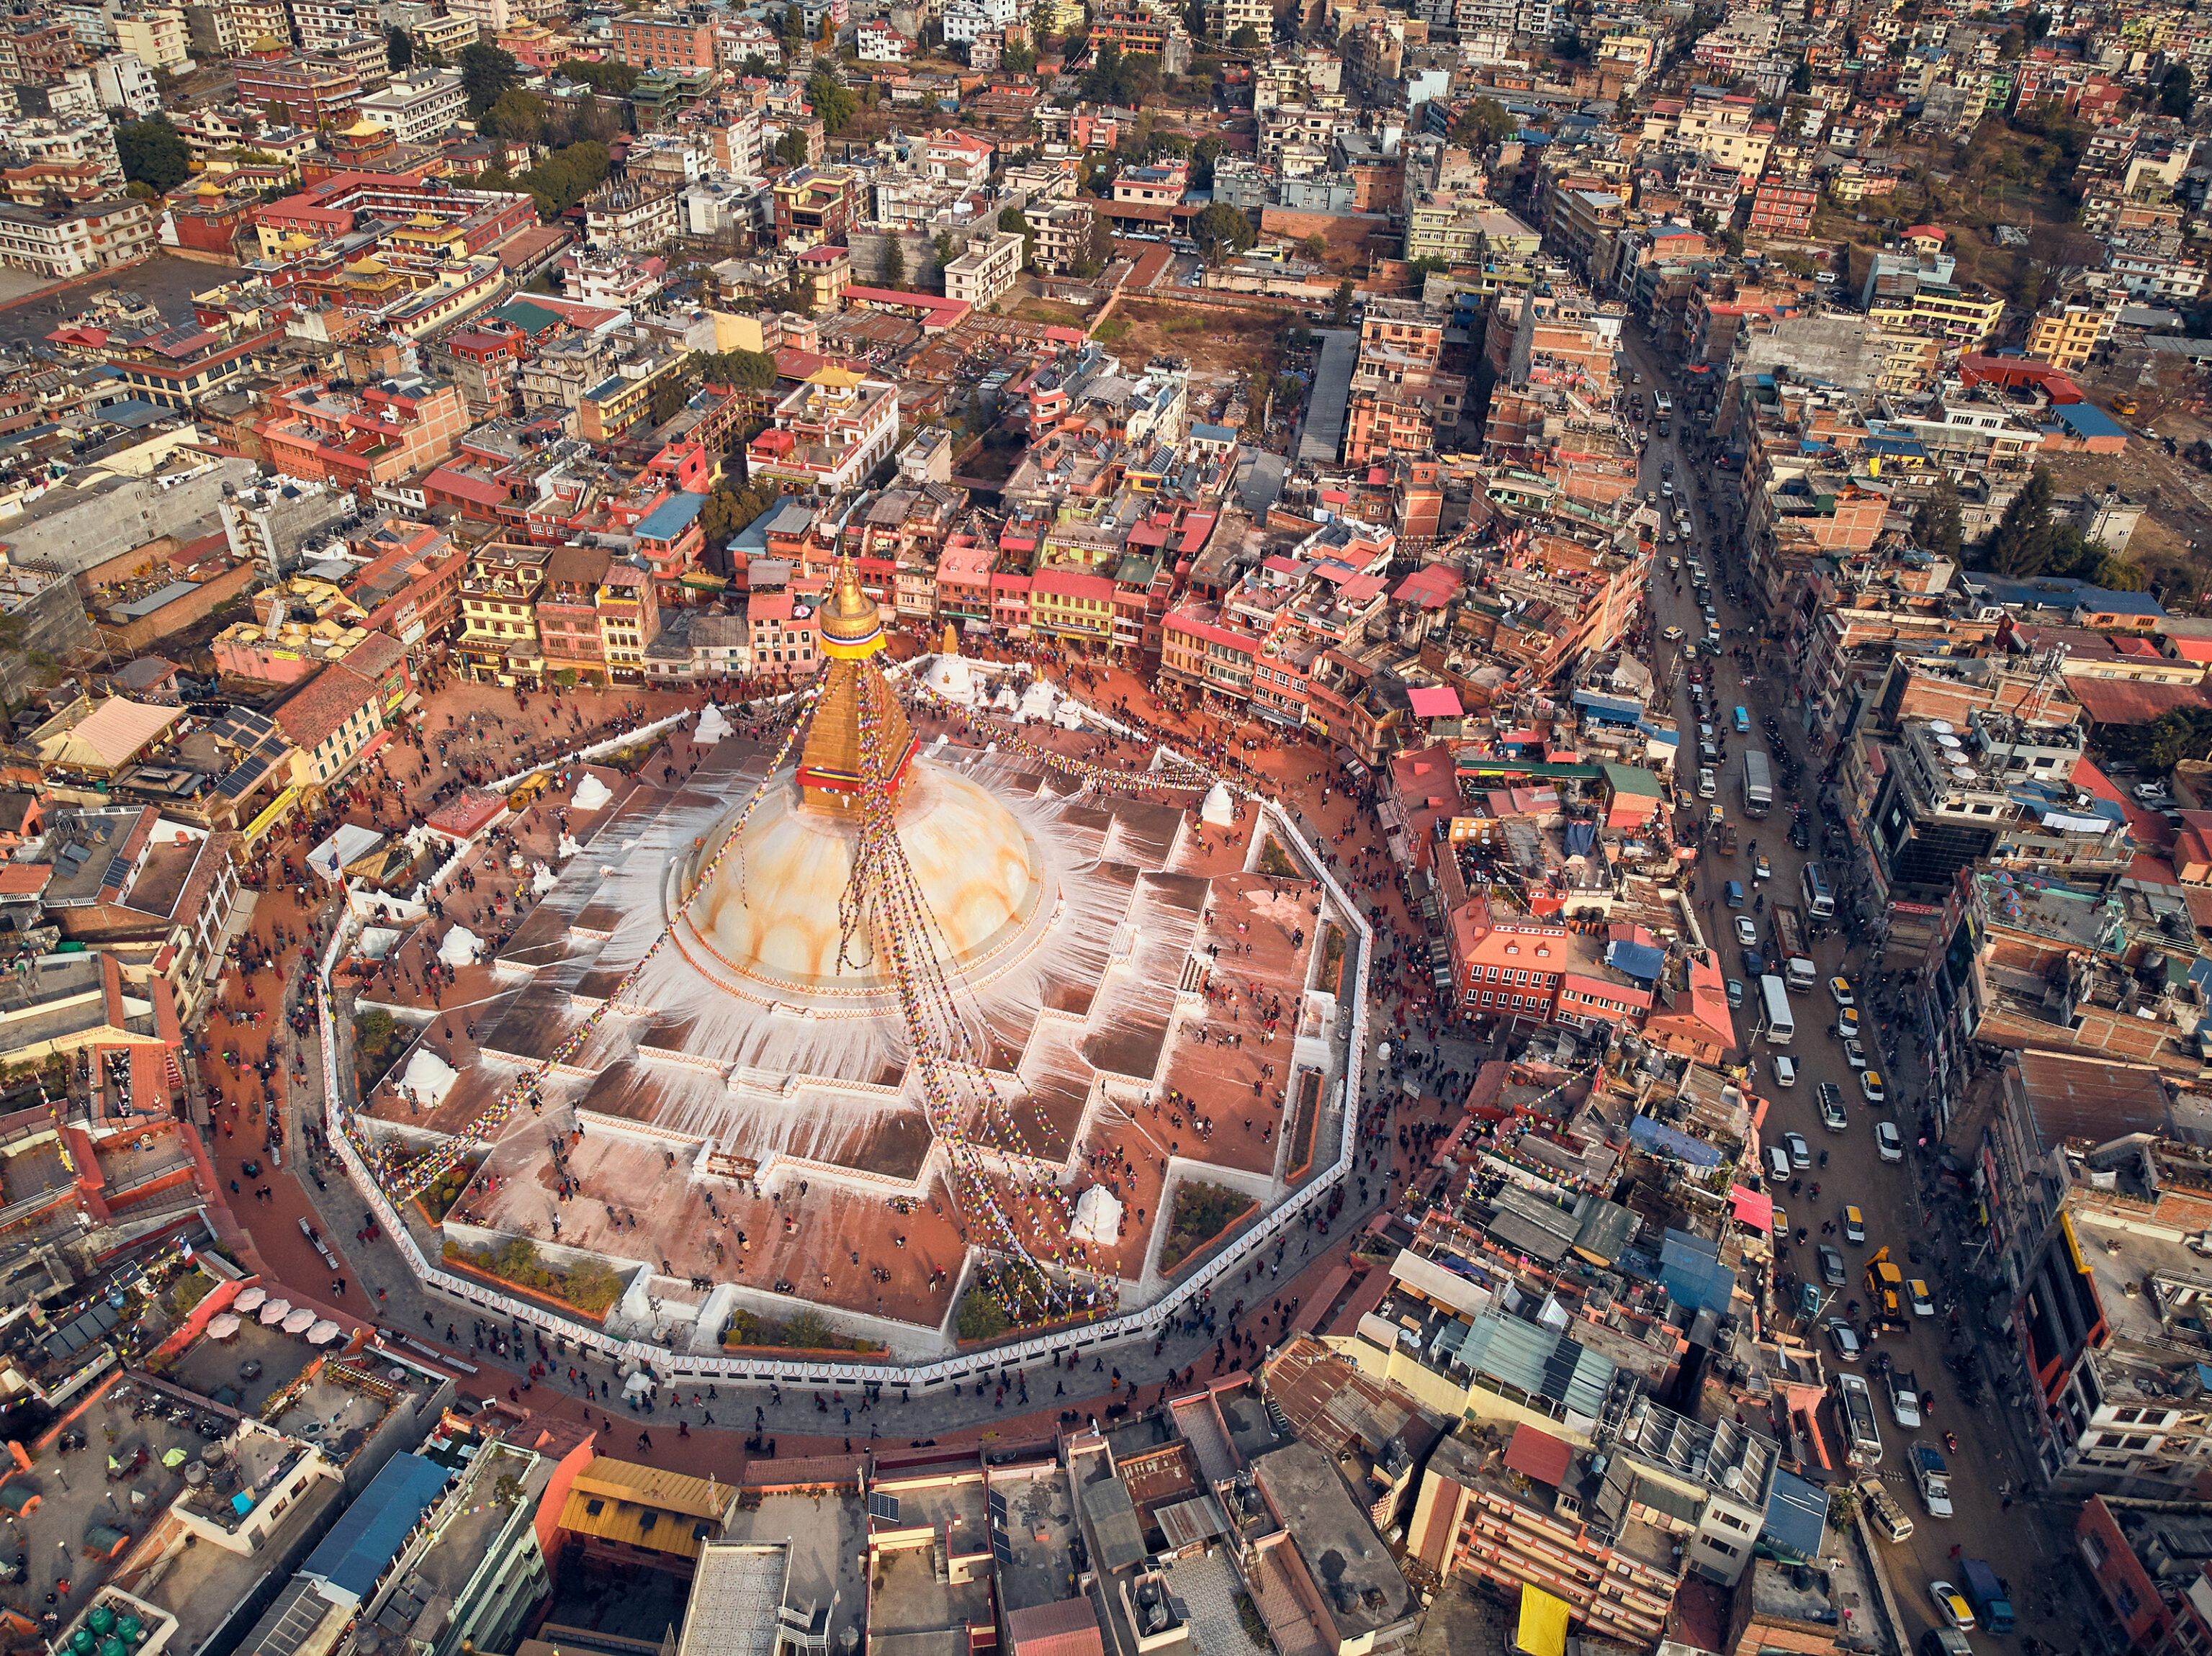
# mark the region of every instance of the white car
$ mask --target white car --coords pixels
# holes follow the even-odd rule
[[[2166,784],[2154,781],[2136,785],[2132,791],[2137,799],[2145,803],[2164,803],[2169,796]]]
[[[1856,1006],[1855,996],[1849,980],[1843,976],[1831,977],[1827,983],[1838,1009],[1849,1009]]]
[[[1794,1061],[1787,1055],[1776,1055],[1771,1061],[1773,1073],[1777,1086],[1786,1089],[1795,1086],[1797,1077]]]
[[[1678,626],[1668,626],[1661,635],[1664,640],[1670,643],[1680,643],[1685,636],[1683,629]]]
[[[1879,1072],[1868,1069],[1859,1071],[1858,1077],[1863,1098],[1871,1105],[1880,1106],[1886,1101],[1886,1090],[1883,1080]]]
[[[1670,572],[1678,572],[1681,567],[1680,556],[1670,555],[1667,561],[1667,567]]]
[[[1827,1331],[1840,1362],[1856,1362],[1861,1359],[1863,1349],[1858,1335],[1847,1320],[1832,1318],[1827,1325]]]
[[[1894,1163],[1903,1162],[1903,1151],[1901,1137],[1893,1123],[1885,1120],[1877,1123],[1875,1129],[1879,1156],[1882,1162]]]
[[[1698,791],[1699,798],[1711,798],[1717,794],[1717,781],[1714,771],[1711,767],[1701,768],[1698,773]]]
[[[1747,916],[1739,913],[1735,918],[1735,931],[1740,943],[1746,946],[1754,946],[1758,940],[1758,932],[1755,925]]]
[[[1929,1583],[1929,1593],[1942,1619],[1960,1632],[1972,1632],[1976,1625],[1972,1611],[1963,1595],[1949,1581],[1937,1580]]]
[[[1783,1135],[1783,1143],[1788,1152],[1794,1169],[1802,1172],[1812,1167],[1812,1158],[1809,1146],[1802,1136],[1791,1131]]]
[[[1856,1039],[1846,1037],[1842,1043],[1847,1065],[1854,1071],[1864,1071],[1868,1066],[1863,1047]]]

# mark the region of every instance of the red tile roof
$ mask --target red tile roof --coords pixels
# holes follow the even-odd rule
[[[1087,1598],[1077,1598],[1013,1611],[1007,1618],[1014,1656],[1103,1656],[1103,1638],[1091,1603]]]
[[[1538,1482],[1556,1488],[1562,1485],[1571,1461],[1572,1449],[1568,1443],[1524,1422],[1518,1427],[1505,1453],[1504,1464]]]

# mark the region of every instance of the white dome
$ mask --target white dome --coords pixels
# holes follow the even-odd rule
[[[972,705],[977,692],[967,661],[959,655],[939,654],[934,658],[925,672],[924,682],[928,688],[946,698],[963,705]]]
[[[721,961],[746,977],[796,989],[876,987],[887,961],[840,968],[840,899],[849,882],[859,824],[848,817],[800,804],[795,783],[785,783],[763,798],[690,916],[699,934]],[[899,838],[916,881],[943,935],[936,949],[947,967],[980,963],[1024,932],[1046,886],[1040,850],[1008,809],[976,782],[916,760],[899,805]]]
[[[1202,804],[1200,815],[1201,822],[1210,825],[1228,825],[1234,821],[1234,808],[1231,795],[1224,784],[1216,782],[1208,792]]]
[[[1111,1244],[1117,1240],[1123,1204],[1102,1185],[1091,1185],[1077,1198],[1070,1234],[1076,1240]]]

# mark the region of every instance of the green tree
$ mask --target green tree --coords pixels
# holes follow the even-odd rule
[[[1304,237],[1299,246],[1308,260],[1316,264],[1324,263],[1327,256],[1327,243],[1324,236],[1316,231]]]
[[[2160,104],[2163,114],[2186,121],[2193,112],[2195,98],[2191,72],[2186,63],[2177,63],[2167,71],[2160,86]]]
[[[1450,143],[1479,154],[1516,134],[1520,124],[1500,103],[1492,98],[1483,97],[1472,100],[1451,126]]]
[[[165,114],[157,113],[143,120],[125,124],[116,129],[116,141],[125,180],[143,183],[162,195],[184,182],[191,172],[189,151],[182,138]]]
[[[1001,210],[997,220],[997,227],[1000,231],[1019,234],[1024,240],[1023,269],[1033,269],[1036,239],[1035,232],[1019,207],[1008,206]]]
[[[805,165],[808,157],[808,144],[806,133],[795,126],[786,130],[777,140],[774,148],[775,157],[787,166],[797,167]]]
[[[1247,214],[1224,203],[1215,202],[1200,211],[1192,221],[1192,235],[1212,262],[1248,250],[1257,238]]]
[[[483,130],[500,136],[534,143],[543,139],[548,112],[544,99],[516,87],[504,93],[483,116]]]
[[[879,285],[890,288],[902,288],[907,282],[908,274],[904,251],[900,239],[894,234],[886,238],[879,270]]]
[[[480,119],[508,90],[520,85],[522,76],[520,64],[508,52],[481,40],[462,49],[459,66],[471,119]]]
[[[727,352],[709,354],[699,359],[702,383],[726,385],[738,390],[764,390],[774,385],[778,374],[774,354],[738,349]]]
[[[787,7],[782,18],[781,41],[787,60],[794,61],[805,53],[808,39],[803,12],[797,4]]]
[[[1449,259],[1436,256],[1424,256],[1410,262],[1408,265],[1409,275],[1417,284],[1425,282],[1430,274],[1447,274],[1450,267]]]
[[[413,65],[415,56],[414,42],[407,31],[395,25],[387,29],[387,68],[394,73],[404,71]]]
[[[562,78],[591,85],[597,93],[616,97],[626,96],[635,87],[641,71],[636,66],[613,61],[566,59],[556,64],[555,73]]]
[[[1006,1331],[1009,1323],[995,1296],[983,1285],[970,1287],[960,1301],[956,1318],[957,1337],[963,1341],[982,1342],[992,1340]]]
[[[1790,93],[1800,95],[1808,94],[1813,89],[1813,80],[1808,61],[1802,57],[1793,70],[1790,88]]]
[[[1356,290],[1355,282],[1348,276],[1340,282],[1334,296],[1332,306],[1332,316],[1335,325],[1341,327],[1350,321]]]
[[[2145,590],[2148,581],[2145,573],[2139,567],[2118,555],[2108,555],[2100,561],[2091,579],[2094,585],[2109,591],[2140,591]]]
[[[674,418],[687,404],[691,391],[684,376],[677,374],[655,386],[650,402],[648,419],[650,425],[656,428]]]
[[[2054,488],[2047,466],[2038,464],[2025,486],[2008,507],[1984,547],[1984,563],[1994,573],[2013,577],[2030,577],[2045,572],[2051,560],[2054,537],[2050,507]]]
[[[955,255],[950,234],[940,229],[932,239],[932,249],[935,263],[939,271],[951,263]]]
[[[1253,26],[1247,24],[1237,28],[1231,36],[1227,43],[1231,49],[1242,52],[1250,52],[1258,50],[1262,43],[1258,32]]]
[[[857,102],[850,90],[841,84],[826,70],[817,70],[808,82],[807,95],[817,118],[821,120],[826,135],[836,136],[850,122],[857,112]]]
[[[2212,710],[2199,708],[2175,708],[2160,716],[2151,725],[2148,758],[2154,768],[2163,773],[2185,761],[2203,759],[2212,755]]]
[[[1958,562],[1962,544],[1962,522],[1960,501],[1955,490],[1946,476],[1921,501],[1914,516],[1914,537],[1920,547],[1936,557]]]
[[[825,1316],[817,1310],[809,1307],[795,1313],[783,1323],[783,1344],[789,1347],[805,1349],[826,1349],[833,1337],[832,1330]]]
[[[754,78],[764,78],[771,74],[771,66],[763,55],[757,52],[748,52],[740,61],[738,70],[741,76]]]

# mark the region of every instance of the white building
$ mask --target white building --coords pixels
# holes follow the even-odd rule
[[[95,86],[103,109],[124,112],[140,118],[151,115],[161,106],[159,90],[151,70],[133,52],[114,53],[96,60],[93,65]]]
[[[118,49],[134,53],[148,66],[166,70],[188,70],[195,65],[189,54],[186,27],[181,9],[167,7],[151,7],[118,14],[114,17],[115,40]]]
[[[1017,0],[951,0],[943,15],[944,38],[948,44],[971,42],[984,34],[1000,31],[1018,20]]]
[[[459,70],[423,70],[394,78],[387,87],[362,97],[354,107],[358,118],[392,131],[400,143],[428,143],[466,116],[467,98]]]
[[[0,264],[52,279],[85,275],[131,263],[153,252],[158,243],[159,216],[154,203],[125,197],[53,209],[0,204]]]
[[[381,35],[384,31],[374,5],[357,5],[354,0],[289,0],[293,24],[303,48],[310,53],[321,53],[354,35],[373,32]]]
[[[1017,232],[998,231],[970,241],[968,250],[944,267],[946,297],[983,306],[1013,288],[1020,274],[1025,239]]]

